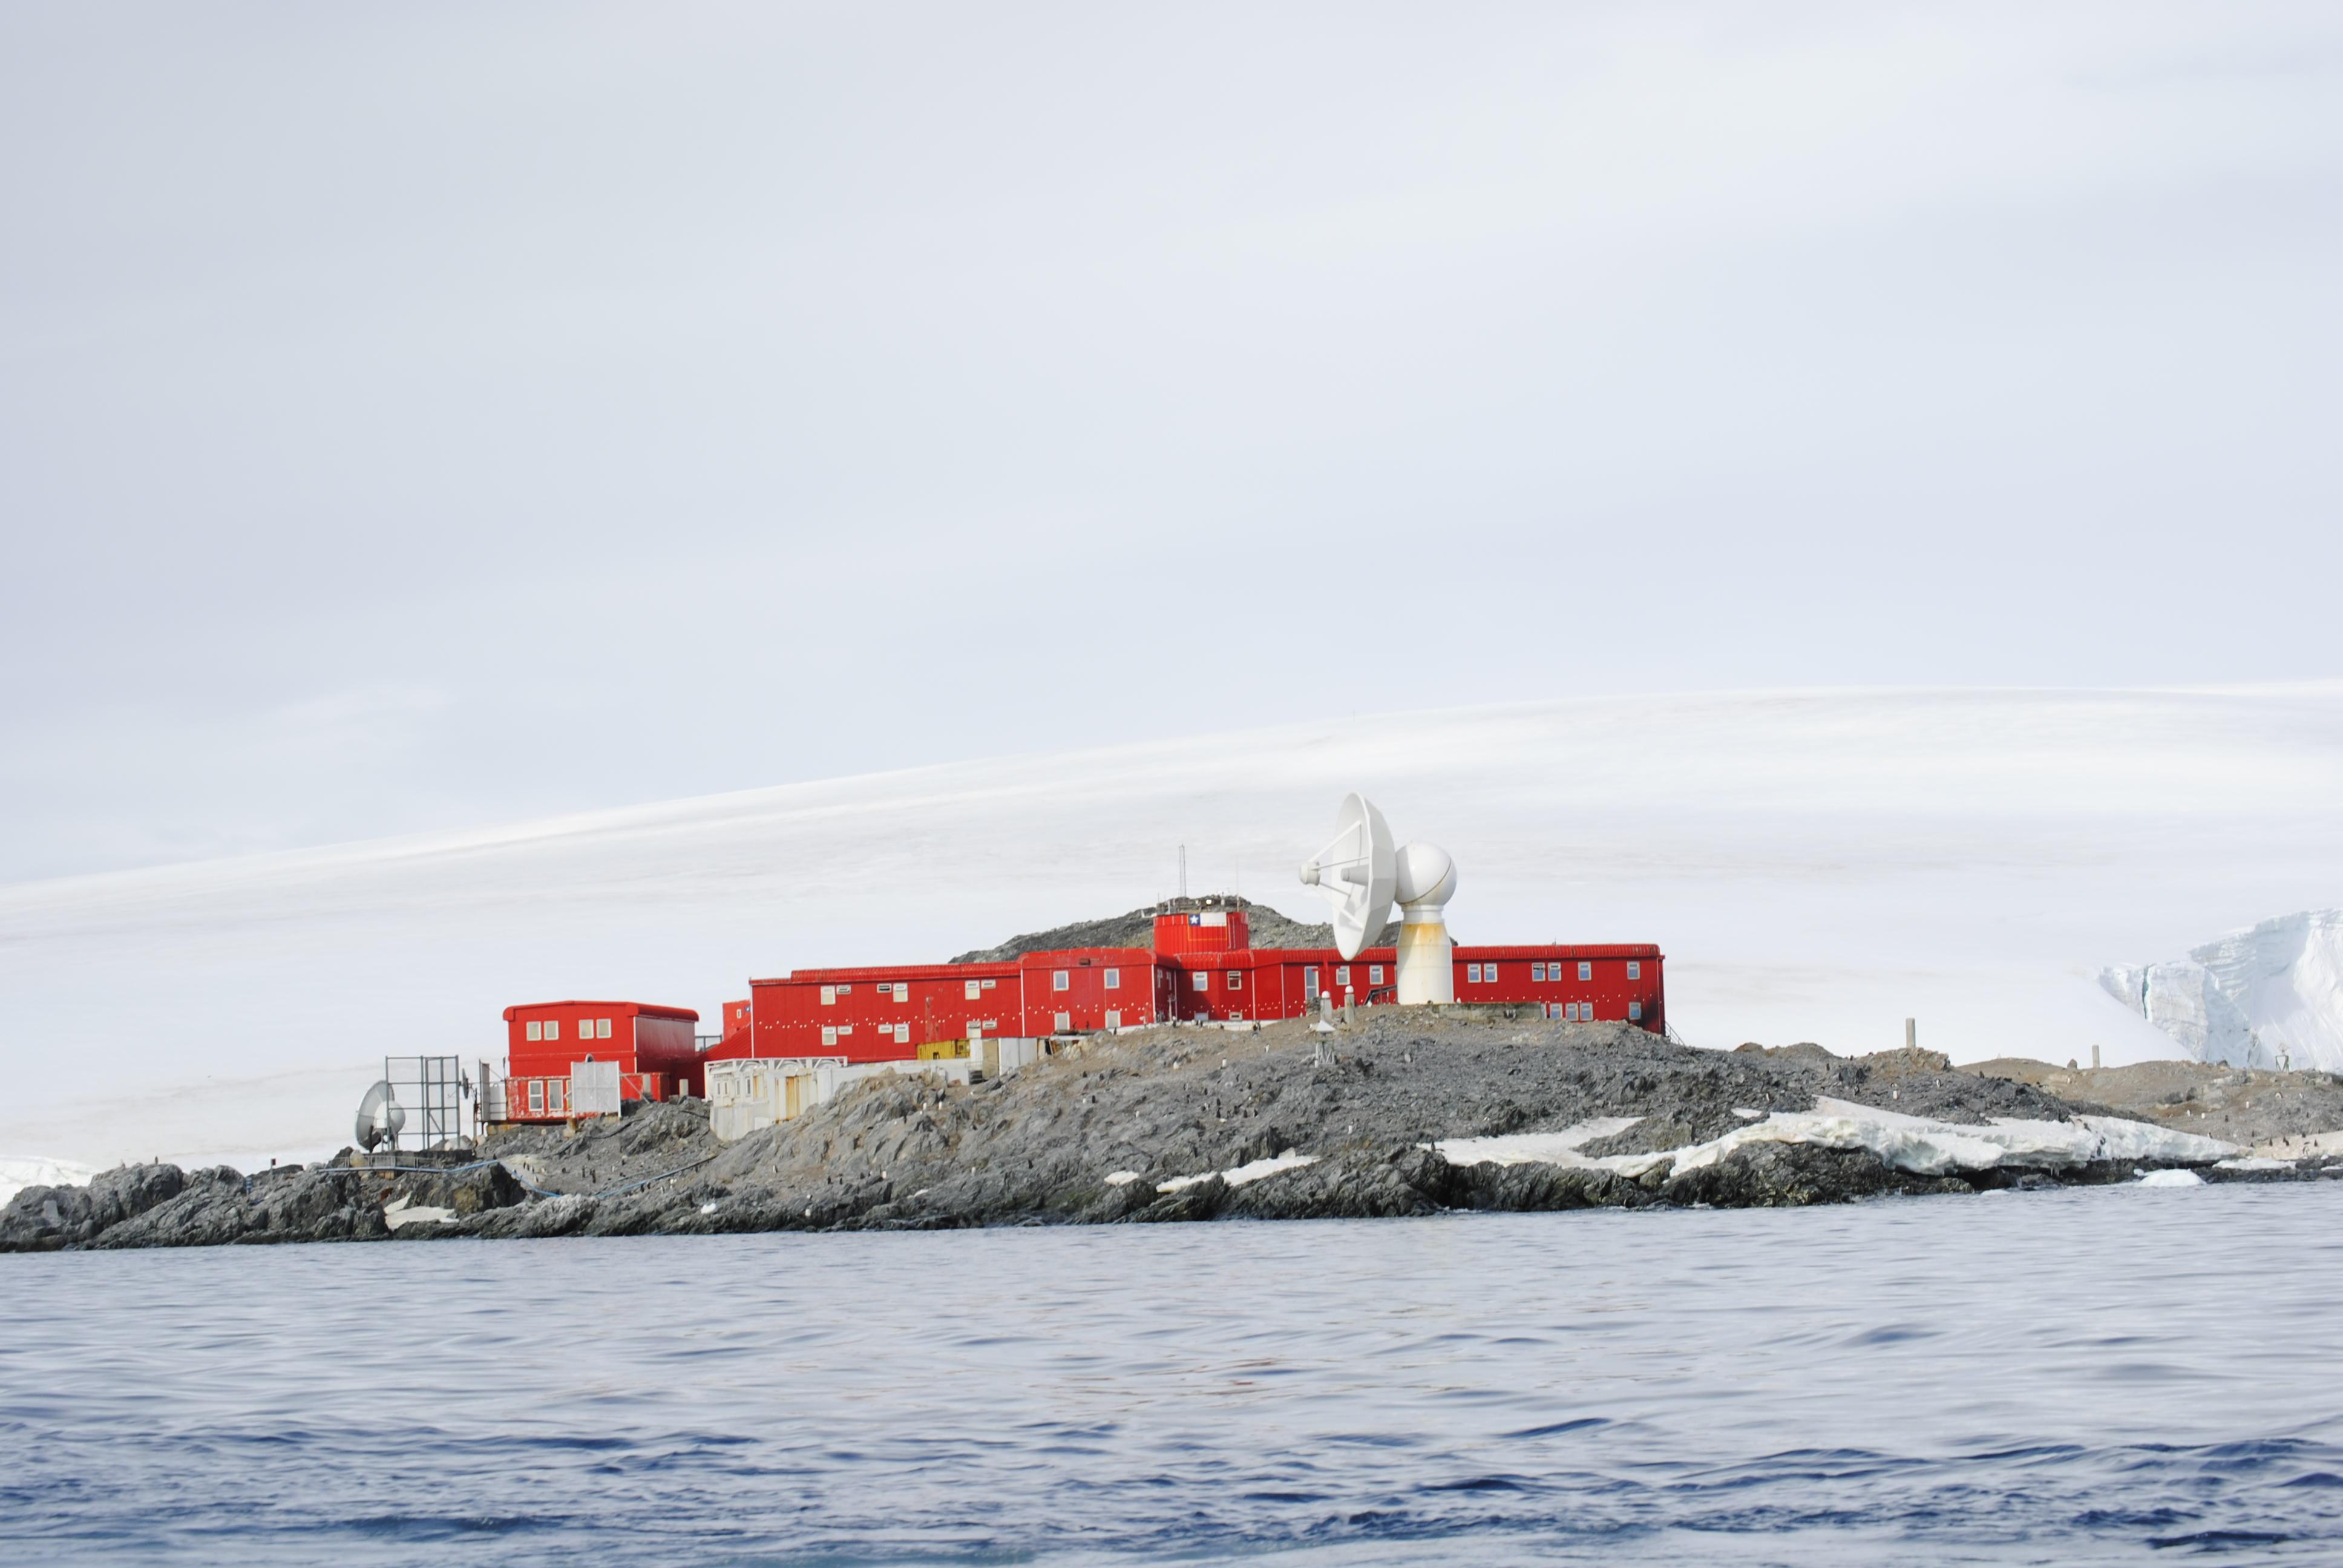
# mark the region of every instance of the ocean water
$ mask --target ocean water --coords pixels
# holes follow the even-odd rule
[[[1110,1562],[1728,1563],[2327,1562],[2343,1559],[2343,1184],[2014,1193],[1795,1211],[1461,1216],[1400,1221],[278,1248],[0,1258],[0,1560],[11,1563],[777,1563]]]

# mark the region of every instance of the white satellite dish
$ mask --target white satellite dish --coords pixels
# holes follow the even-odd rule
[[[1333,925],[1339,951],[1346,960],[1355,959],[1388,921],[1397,869],[1390,831],[1380,811],[1360,793],[1353,792],[1341,803],[1335,838],[1301,869],[1302,882],[1322,888],[1334,900]]]
[[[1359,792],[1347,795],[1339,812],[1336,838],[1301,870],[1302,881],[1323,889],[1335,901],[1334,925],[1338,949],[1344,960],[1355,960],[1386,923],[1394,898],[1401,906],[1403,925],[1395,953],[1395,1000],[1402,1004],[1454,1002],[1453,946],[1444,925],[1444,908],[1459,880],[1453,857],[1434,844],[1412,843],[1393,851],[1391,835],[1380,811]]]
[[[369,1152],[387,1141],[395,1151],[398,1135],[406,1122],[406,1111],[397,1101],[388,1081],[379,1081],[365,1094],[356,1118],[356,1142]]]

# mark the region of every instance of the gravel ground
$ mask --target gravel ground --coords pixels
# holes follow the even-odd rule
[[[2343,1076],[2319,1071],[2279,1071],[2171,1060],[2102,1069],[2067,1069],[2029,1060],[2007,1058],[1975,1064],[1965,1070],[2035,1087],[2072,1101],[2106,1106],[2117,1114],[2249,1147],[2343,1129]]]

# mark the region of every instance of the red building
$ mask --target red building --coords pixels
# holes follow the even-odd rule
[[[1396,970],[1393,949],[1371,949],[1345,962],[1335,950],[1252,949],[1244,910],[1210,908],[1199,906],[1158,913],[1150,949],[1087,949],[1028,953],[1012,961],[798,970],[781,978],[752,980],[749,1001],[727,1003],[725,1040],[709,1058],[836,1057],[850,1064],[980,1055],[986,1040],[1032,1040],[1132,1028],[1162,1021],[1262,1022],[1296,1018],[1317,1007],[1320,995],[1368,1006],[1391,1002]],[[1629,1021],[1657,1033],[1665,1030],[1661,951],[1651,945],[1457,947],[1454,992],[1459,1004],[1532,1005],[1555,1020]]]
[[[622,1100],[657,1100],[701,1093],[700,1060],[694,1039],[697,1010],[624,1001],[565,1000],[507,1008],[508,1070],[504,1085],[503,1121],[560,1121],[568,1115],[568,1078],[574,1066],[587,1060],[618,1063]]]

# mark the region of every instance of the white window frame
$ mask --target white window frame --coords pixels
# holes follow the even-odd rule
[[[528,1099],[530,1114],[543,1114],[546,1107],[545,1081],[541,1079],[530,1079],[528,1082]]]
[[[1547,980],[1547,966],[1542,961],[1532,961],[1530,980],[1532,983],[1543,983]]]
[[[822,985],[820,993],[820,1005],[827,1007],[837,1005],[837,989],[836,985]]]
[[[1302,971],[1303,988],[1303,997],[1305,1003],[1315,1000],[1322,992],[1317,966],[1305,966]]]
[[[541,1020],[529,1020],[526,1026],[526,1038],[532,1041],[541,1040],[543,1037],[543,1026]]]
[[[548,1020],[545,1025],[544,1039],[548,1040],[558,1040],[561,1039],[560,1020]]]
[[[1352,984],[1352,973],[1350,965],[1341,965],[1336,968],[1335,981],[1337,988],[1350,988]]]
[[[608,1018],[597,1020],[596,1035],[598,1039],[606,1040],[612,1038],[612,1020]]]
[[[910,1044],[910,1025],[907,1022],[899,1022],[893,1026],[894,1040],[899,1044]]]
[[[1052,992],[1062,992],[1069,991],[1071,988],[1070,970],[1060,970],[1053,971]]]
[[[822,1030],[822,1044],[826,1047],[835,1046],[838,1040],[838,1031],[835,1026],[824,1026]]]
[[[1226,974],[1227,990],[1234,990],[1242,989],[1243,975],[1242,970],[1228,970]]]
[[[907,982],[896,982],[892,988],[892,1000],[898,1002],[907,1002],[910,999],[910,989]]]
[[[1384,981],[1384,966],[1378,964],[1369,965],[1369,982],[1371,986],[1381,986]]]
[[[1578,980],[1583,982],[1589,981],[1593,979],[1593,966],[1590,960],[1580,960],[1578,964]]]
[[[1499,965],[1494,962],[1484,962],[1483,966],[1483,983],[1493,984],[1497,983],[1499,979]]]
[[[1199,992],[1208,991],[1210,985],[1210,970],[1194,970],[1192,989]]]
[[[1628,960],[1626,964],[1626,978],[1633,980],[1641,979],[1641,966],[1639,960]]]
[[[991,978],[987,978],[980,982],[981,990],[990,990],[996,988],[997,980]]]
[[[1629,1020],[1640,1022],[1643,1017],[1643,1003],[1638,1000],[1629,1002],[1628,1012]]]
[[[1054,1032],[1067,1033],[1071,1031],[1071,1020],[1070,1012],[1061,1011],[1054,1014]]]
[[[1102,987],[1107,990],[1116,990],[1121,988],[1120,969],[1111,967],[1102,970]]]
[[[1479,984],[1481,978],[1481,965],[1476,961],[1471,961],[1466,964],[1466,979],[1468,984]]]

